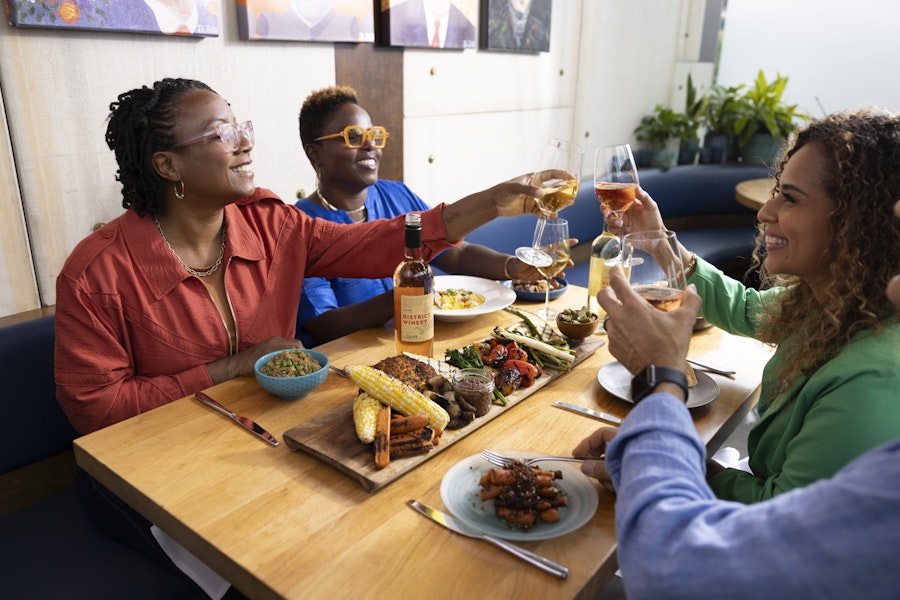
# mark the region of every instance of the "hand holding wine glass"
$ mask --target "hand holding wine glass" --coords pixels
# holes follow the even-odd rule
[[[597,148],[595,153],[594,176],[595,193],[602,206],[616,217],[621,217],[635,201],[636,194],[639,183],[638,172],[629,143]],[[622,240],[622,232],[620,231],[620,243]]]
[[[624,236],[624,251],[622,255],[623,265],[630,269],[630,281],[633,289],[653,306],[664,311],[673,311],[681,306],[686,285],[685,267],[682,261],[675,232],[666,230],[629,233]]]
[[[550,257],[551,261],[548,265],[535,267],[547,280],[544,308],[536,313],[546,320],[557,314],[549,308],[549,296],[550,286],[553,278],[566,268],[569,262],[570,252],[568,222],[563,219],[552,220],[541,218],[536,227],[533,247]]]
[[[582,170],[584,150],[576,144],[555,138],[548,143],[543,152],[540,164],[528,183],[542,188],[544,192],[543,197],[534,199],[544,218],[538,220],[538,227],[542,226],[550,216],[573,204],[579,188]],[[548,266],[548,257],[542,254],[534,247],[517,248],[516,255],[521,261],[536,267]]]

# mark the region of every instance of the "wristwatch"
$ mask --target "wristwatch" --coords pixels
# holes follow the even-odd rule
[[[640,371],[632,378],[631,385],[631,395],[632,401],[636,404],[654,391],[657,386],[664,382],[672,383],[681,387],[684,392],[684,401],[687,402],[689,391],[688,381],[686,375],[681,371],[677,369],[656,366],[651,364]]]

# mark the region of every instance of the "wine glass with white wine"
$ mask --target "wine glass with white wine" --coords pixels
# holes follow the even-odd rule
[[[565,219],[555,219],[541,218],[536,226],[533,248],[537,249],[549,257],[551,262],[544,266],[536,266],[537,270],[546,278],[547,287],[545,291],[545,299],[544,308],[536,313],[546,321],[558,314],[549,309],[549,294],[551,283],[554,277],[564,270],[569,261],[570,254],[568,223]]]
[[[676,235],[673,231],[662,230],[660,231],[647,231],[625,234],[624,239],[625,243],[622,259],[623,265],[630,269],[629,279],[633,289],[653,306],[664,311],[673,311],[681,306],[686,286],[685,268],[682,262]]]
[[[538,227],[542,227],[550,216],[573,204],[578,191],[582,172],[584,150],[576,144],[565,140],[553,139],[544,148],[539,166],[529,180],[529,184],[542,187],[544,195],[534,201],[544,216],[538,220]],[[516,255],[522,262],[539,268],[549,266],[553,260],[534,246],[517,248]],[[535,240],[539,237],[537,230]]]

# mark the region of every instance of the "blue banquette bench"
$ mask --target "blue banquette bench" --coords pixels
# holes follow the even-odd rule
[[[675,231],[680,241],[689,249],[735,278],[744,279],[756,236],[756,213],[738,203],[735,198],[735,185],[741,181],[771,176],[771,169],[762,165],[689,165],[663,169],[644,169],[639,172],[641,185],[656,201],[667,227]],[[586,178],[582,182],[574,205],[561,211],[560,216],[569,222],[570,236],[579,239],[579,244],[571,251],[575,267],[565,270],[568,282],[587,287],[588,283],[590,246],[593,239],[601,233],[603,225],[602,213],[594,193],[592,178]],[[504,252],[513,253],[517,247],[532,244],[535,222],[535,216],[527,215],[519,217],[496,219],[474,231],[466,237],[466,241],[482,244]]]
[[[48,315],[0,327],[0,484],[0,597],[12,599],[62,598],[67,599],[109,599],[184,600],[201,597],[193,586],[143,555],[101,533],[88,520],[75,495],[72,441],[77,435],[56,401],[53,368],[54,344],[54,316]]]

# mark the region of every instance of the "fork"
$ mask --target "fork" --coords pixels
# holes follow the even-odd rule
[[[605,460],[605,455],[598,457],[586,457],[585,459],[561,456],[543,456],[527,458],[517,458],[509,457],[487,450],[483,450],[480,455],[484,459],[496,466],[505,467],[511,462],[520,461],[527,465],[530,465],[537,462],[546,461],[576,462],[580,463],[586,460]]]

